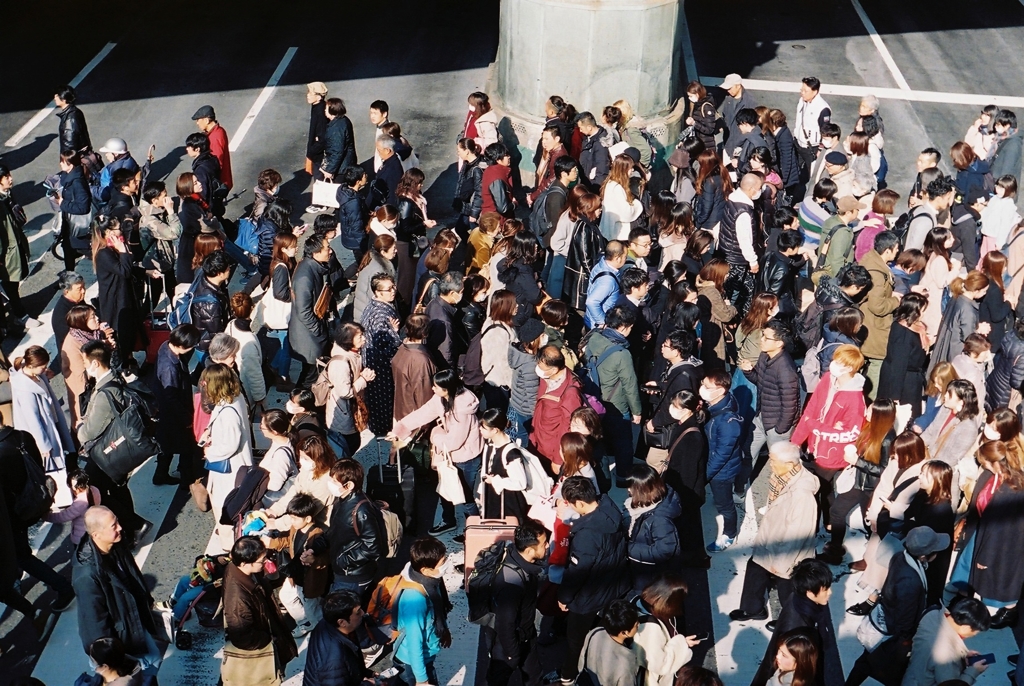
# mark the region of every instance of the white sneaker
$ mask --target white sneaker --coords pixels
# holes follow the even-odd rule
[[[739,494],[734,492],[732,496],[733,500],[736,505],[745,505],[745,494]]]
[[[306,213],[315,214],[321,213],[328,210],[329,208],[322,206],[312,205],[306,207]]]
[[[19,324],[26,328],[35,328],[41,326],[41,321],[27,315],[18,320]]]
[[[706,550],[710,553],[714,553],[721,552],[729,548],[734,542],[734,538],[727,537],[723,533],[717,540],[706,547]]]
[[[291,633],[293,638],[297,639],[301,638],[313,630],[313,626],[312,623],[307,622],[299,623]]]

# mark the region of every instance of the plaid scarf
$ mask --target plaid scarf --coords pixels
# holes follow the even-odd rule
[[[769,504],[774,501],[793,477],[800,471],[801,466],[796,463],[790,471],[780,476],[772,472],[769,482],[769,495],[768,502]]]

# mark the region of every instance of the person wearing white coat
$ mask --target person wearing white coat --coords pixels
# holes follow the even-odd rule
[[[43,460],[45,471],[52,475],[58,487],[57,503],[63,506],[69,505],[73,499],[66,485],[66,454],[77,451],[61,405],[49,382],[46,372],[50,355],[40,346],[32,346],[26,351],[24,356],[16,359],[10,373],[14,428],[30,433],[35,440]]]
[[[682,616],[687,589],[682,580],[672,576],[665,576],[651,583],[634,602],[640,617],[637,633],[634,637],[634,650],[638,653],[641,665],[645,668],[645,686],[673,686],[677,672],[693,658],[692,647],[699,643],[694,636],[684,636],[676,630],[677,617]]]
[[[630,200],[624,187],[619,183],[609,178],[602,192],[602,214],[600,219],[599,230],[607,240],[627,240],[632,222],[639,218],[643,210],[641,202],[637,199]]]
[[[208,398],[214,405],[209,424],[200,441],[204,451],[204,462],[208,470],[208,489],[212,509],[218,522],[212,546],[220,545],[224,551],[230,550],[233,540],[233,527],[218,524],[226,497],[233,488],[238,471],[253,464],[252,456],[251,429],[248,424],[248,409],[236,373],[228,365],[214,363],[202,372],[201,382],[206,384]],[[222,468],[222,462],[228,462],[226,473]]]
[[[252,308],[252,300],[245,293],[236,293],[232,299],[232,307],[236,318],[229,322],[225,332],[239,343],[240,348],[235,357],[236,368],[245,394],[250,404],[255,405],[265,401],[267,394],[267,388],[263,368],[263,355],[261,345],[255,333],[251,332],[251,322],[249,318]],[[235,300],[243,295],[248,302],[243,314],[239,314],[239,308],[235,307]]]

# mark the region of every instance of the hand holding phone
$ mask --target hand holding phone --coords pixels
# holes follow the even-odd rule
[[[994,653],[989,653],[985,654],[979,654],[969,655],[966,660],[969,667],[979,663],[983,663],[987,666],[995,663],[996,659]]]

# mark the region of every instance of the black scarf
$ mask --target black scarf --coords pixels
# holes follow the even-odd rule
[[[448,631],[447,616],[453,607],[449,600],[448,593],[442,579],[427,576],[415,570],[410,565],[409,570],[409,576],[411,580],[422,585],[426,591],[434,610],[434,628],[437,635],[442,636]]]

